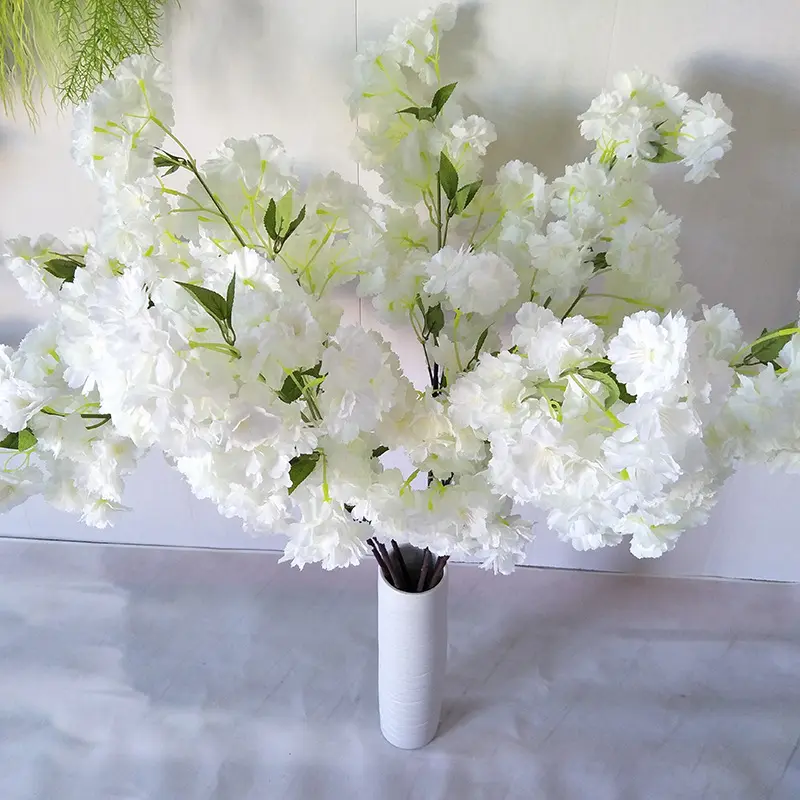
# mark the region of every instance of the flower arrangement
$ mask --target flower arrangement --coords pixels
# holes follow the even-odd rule
[[[704,523],[723,481],[744,461],[795,469],[800,463],[800,332],[795,321],[747,343],[732,310],[701,305],[677,262],[679,221],[659,205],[649,181],[654,171],[683,168],[690,183],[710,177],[730,145],[731,115],[717,94],[697,100],[641,71],[624,74],[580,116],[580,130],[595,150],[550,182],[530,164],[513,161],[486,177],[482,161],[496,134],[490,121],[461,110],[458,86],[440,75],[440,42],[455,21],[455,9],[447,3],[397,26],[388,40],[359,54],[350,106],[360,124],[356,144],[360,164],[382,178],[380,201],[334,174],[301,181],[281,143],[269,135],[226,141],[201,165],[176,136],[164,69],[148,56],[129,57],[76,113],[74,156],[102,191],[103,216],[95,232],[9,241],[5,263],[31,299],[52,308],[52,316],[15,349],[0,349],[0,508],[39,492],[92,525],[106,525],[122,505],[123,479],[148,448],[159,448],[199,496],[254,531],[283,532],[288,538],[284,558],[298,566],[319,561],[325,569],[355,564],[381,541],[407,543],[442,556],[472,555],[497,572],[508,572],[522,559],[533,530],[514,506],[531,504],[546,511],[549,528],[580,551],[626,542],[637,557],[656,557],[671,549],[684,529]],[[430,385],[415,387],[381,334],[344,321],[332,289],[348,284],[390,325],[403,326],[417,338]]]

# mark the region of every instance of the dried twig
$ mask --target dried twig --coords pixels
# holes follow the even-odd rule
[[[449,556],[441,556],[437,558],[430,580],[428,588],[434,588],[441,581],[446,564],[449,559]]]
[[[374,539],[368,539],[367,543],[371,548],[374,556],[378,564],[387,583],[394,586],[394,582],[387,565],[384,561],[377,547]]]
[[[414,582],[402,551],[395,540],[391,540],[391,555],[385,545],[376,538],[371,538],[366,540],[371,549],[385,580],[391,585],[401,591],[412,593],[421,593],[432,589],[441,581],[449,556],[443,556],[435,557],[427,547],[423,550],[418,580]]]
[[[416,591],[421,592],[425,591],[425,587],[427,576],[429,571],[432,558],[429,549],[426,547],[423,553],[421,568]]]
[[[402,575],[406,590],[410,590],[412,587],[412,583],[409,572],[401,551],[396,541],[392,538],[391,543],[394,557],[399,566]]]
[[[394,587],[402,591],[406,591],[405,585],[403,581],[403,577],[398,565],[395,564],[393,559],[389,555],[387,549],[383,543],[377,540],[377,545],[391,575]]]

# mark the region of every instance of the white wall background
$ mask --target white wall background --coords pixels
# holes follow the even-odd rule
[[[617,70],[637,65],[683,87],[697,98],[708,90],[721,92],[734,113],[735,145],[721,165],[722,179],[688,187],[676,176],[657,186],[663,205],[683,218],[682,261],[687,275],[708,300],[734,306],[749,334],[796,317],[800,243],[800,4],[795,0],[675,0],[668,4],[630,0],[486,0],[462,5],[456,30],[447,36],[445,63],[476,109],[495,122],[500,137],[489,156],[490,168],[514,157],[534,162],[551,177],[586,153],[574,119]],[[371,185],[369,175],[360,176],[347,150],[354,131],[344,101],[351,60],[359,42],[386,35],[396,18],[418,12],[426,0],[183,0],[167,21],[163,58],[172,70],[178,134],[200,158],[224,138],[274,132],[308,168],[339,171],[344,177]],[[654,562],[638,562],[622,549],[580,554],[555,540],[542,525],[529,557],[530,563],[628,571],[800,580],[797,514],[800,478],[749,470],[736,475],[726,487],[709,525],[686,534],[675,551]],[[134,509],[110,532],[90,529],[34,499],[0,518],[0,535],[107,540],[229,547],[275,547],[276,540],[251,538],[233,521],[222,519],[209,504],[194,500],[180,478],[153,455],[130,481],[129,502]],[[33,133],[24,122],[0,119],[0,236],[65,232],[72,226],[91,226],[98,208],[92,188],[69,160],[70,118],[53,110]],[[15,344],[38,317],[7,275],[0,275],[0,341]],[[419,368],[410,343],[401,337],[395,341],[410,370]]]

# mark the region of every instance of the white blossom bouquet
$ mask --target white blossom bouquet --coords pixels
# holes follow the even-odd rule
[[[653,558],[672,548],[683,529],[705,521],[721,483],[745,460],[795,468],[800,464],[800,332],[795,321],[747,344],[732,310],[701,306],[695,288],[682,283],[677,241],[679,222],[658,205],[649,181],[655,170],[683,166],[690,183],[715,175],[715,165],[730,146],[731,114],[716,94],[699,101],[641,71],[624,74],[579,117],[582,135],[596,146],[590,156],[550,182],[531,165],[512,160],[487,180],[482,159],[496,136],[491,122],[461,110],[457,85],[440,75],[440,37],[455,24],[455,9],[447,3],[397,26],[388,40],[359,54],[350,105],[359,122],[358,159],[382,178],[380,201],[334,174],[302,182],[281,143],[269,135],[227,141],[202,165],[176,137],[164,69],[149,57],[131,57],[77,112],[73,155],[97,183],[102,197],[102,219],[95,233],[9,241],[5,263],[31,299],[52,308],[51,318],[13,350],[0,350],[0,507],[9,507],[36,491],[95,525],[105,525],[122,502],[123,478],[147,449],[159,447],[195,492],[254,531],[286,533],[285,557],[297,566],[316,561],[329,568],[357,563],[374,537],[476,558],[502,573],[523,559],[532,528],[514,505],[543,508],[556,535],[581,550],[628,542],[633,555]],[[416,387],[381,334],[342,321],[340,285],[371,301],[382,321],[414,333],[430,384]]]

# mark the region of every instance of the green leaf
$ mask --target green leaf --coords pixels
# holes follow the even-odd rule
[[[607,255],[604,251],[599,253],[596,253],[593,259],[593,273],[595,273],[608,268]]]
[[[89,419],[99,419],[100,421],[86,426],[86,430],[89,431],[94,430],[108,424],[111,420],[111,416],[108,414],[81,414],[82,418]]]
[[[33,447],[37,444],[37,438],[31,429],[27,427],[18,432],[10,433],[0,442],[0,448],[5,449],[16,450],[23,452]]]
[[[489,332],[488,326],[480,335],[477,341],[472,359],[471,358],[470,364],[474,363],[478,361],[481,349],[485,342]]]
[[[440,184],[448,199],[453,200],[458,190],[458,173],[444,150],[440,154],[439,178]]]
[[[306,212],[306,206],[304,205],[301,209],[297,216],[289,225],[286,234],[282,238],[285,242],[295,231],[305,218]]]
[[[10,433],[0,441],[0,449],[19,450],[19,435],[18,431],[13,433]]]
[[[162,151],[158,151],[153,160],[155,168],[167,168],[163,175],[165,177],[172,174],[182,167],[189,168],[189,163],[187,159]]]
[[[166,152],[167,151],[158,151],[153,159],[154,167],[159,168],[177,167],[185,166],[187,163],[186,159]]]
[[[440,303],[429,308],[426,313],[423,335],[432,335],[436,338],[443,328],[445,321],[444,313]]]
[[[411,106],[403,109],[398,110],[397,114],[408,114],[413,116],[419,120],[420,118],[420,108],[418,107]]]
[[[236,274],[235,271],[227,288],[226,297],[226,313],[225,318],[228,324],[232,329],[232,315],[235,293]]]
[[[636,402],[636,396],[630,393],[627,389],[625,385],[617,380],[617,385],[619,389],[620,393],[620,400],[627,404],[632,404]]]
[[[288,375],[285,379],[281,389],[278,393],[279,399],[285,403],[289,404],[299,399],[302,395],[302,391],[300,387],[303,385],[302,377],[302,373],[295,371]]]
[[[438,115],[452,94],[458,83],[452,83],[441,87],[435,92],[431,104],[437,115]]]
[[[438,111],[436,108],[423,106],[423,107],[410,106],[403,109],[398,110],[397,114],[408,114],[421,121],[434,121],[438,115]]]
[[[270,239],[274,241],[278,238],[277,221],[277,208],[274,199],[270,199],[268,205],[264,218],[264,222],[265,228]]]
[[[175,282],[184,288],[192,295],[217,323],[223,338],[227,344],[231,346],[235,344],[236,336],[228,317],[228,301],[219,294],[204,287],[179,281]],[[228,288],[230,294],[230,284]]]
[[[461,214],[470,204],[483,184],[481,179],[459,188],[455,196],[455,213]]]
[[[629,393],[624,383],[620,382],[614,373],[610,364],[603,362],[596,362],[581,370],[581,374],[587,373],[592,373],[608,375],[612,379],[616,385],[619,399],[628,404],[636,403],[636,397]],[[591,378],[591,375],[586,376]]]
[[[25,451],[35,446],[37,442],[37,438],[31,429],[26,427],[19,432],[18,447],[19,451]]]
[[[216,321],[225,323],[227,316],[227,303],[226,299],[216,292],[201,286],[179,281],[175,282],[187,290]]]
[[[378,458],[382,455],[389,451],[389,447],[382,445],[372,450],[372,458]]]
[[[289,475],[291,482],[291,486],[288,492],[291,495],[298,487],[314,470],[320,458],[320,453],[316,451],[309,454],[303,454],[294,458],[290,462],[290,468]]]
[[[619,385],[615,378],[611,373],[601,372],[596,372],[589,370],[581,370],[580,373],[585,378],[599,382],[607,389],[608,393],[605,402],[605,408],[610,409],[620,398],[620,392]]]
[[[755,345],[751,349],[751,355],[758,361],[763,364],[768,364],[774,361],[778,356],[785,345],[792,339],[793,333],[787,333],[767,340]],[[789,324],[775,329],[777,331],[787,328],[795,328],[796,324],[793,322]],[[768,335],[768,331],[764,331],[759,338]]]
[[[73,282],[76,269],[83,266],[77,262],[70,259],[62,258],[55,258],[50,260],[43,265],[43,269],[57,278],[61,279],[66,283]]]
[[[668,163],[682,161],[683,157],[671,151],[661,144],[658,144],[656,154],[653,158],[649,159],[652,163]]]
[[[276,229],[281,238],[288,238],[288,234],[284,235],[282,233],[285,223],[292,218],[293,210],[293,191],[289,190],[281,198],[278,202],[276,208]]]

